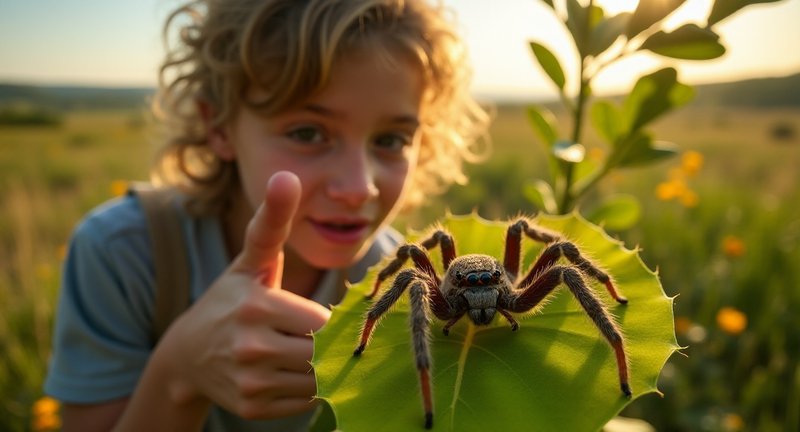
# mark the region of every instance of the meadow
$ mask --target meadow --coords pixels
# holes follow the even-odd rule
[[[644,263],[658,269],[666,294],[675,297],[676,330],[684,355],[674,355],[663,370],[659,386],[664,396],[649,395],[631,404],[622,415],[643,419],[660,431],[800,431],[800,305],[800,108],[689,107],[661,119],[653,128],[657,138],[677,143],[685,155],[647,168],[625,170],[605,180],[581,208],[589,209],[600,194],[625,193],[638,197],[643,207],[641,220],[631,229],[612,233],[630,247],[641,246]],[[0,374],[0,431],[44,430],[57,426],[57,417],[41,390],[50,348],[50,336],[59,283],[59,276],[71,230],[87,210],[123,192],[127,181],[147,179],[147,167],[156,147],[144,113],[138,110],[73,110],[64,113],[61,122],[42,126],[0,126]],[[524,106],[499,106],[492,131],[493,155],[485,164],[468,167],[471,183],[453,189],[416,213],[403,215],[397,224],[400,229],[424,227],[447,209],[457,214],[476,210],[485,218],[505,218],[537,211],[521,192],[525,183],[548,175],[544,153],[525,117]],[[597,157],[604,148],[587,143]]]

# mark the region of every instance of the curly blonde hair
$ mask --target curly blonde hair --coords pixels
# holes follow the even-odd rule
[[[403,53],[416,61],[423,72],[426,88],[423,104],[419,161],[404,205],[412,207],[421,203],[425,196],[442,191],[453,182],[464,183],[463,162],[480,159],[479,138],[485,137],[490,115],[470,96],[468,87],[470,76],[465,47],[447,19],[447,12],[440,3],[432,4],[424,0],[196,0],[184,4],[169,16],[163,30],[167,54],[159,74],[159,89],[153,104],[154,113],[164,127],[167,139],[157,158],[152,174],[154,183],[177,186],[189,195],[189,209],[200,215],[222,210],[231,191],[239,185],[236,162],[222,160],[213,153],[207,143],[208,129],[221,126],[232,120],[242,105],[257,109],[265,115],[276,114],[323,89],[337,60],[354,49],[367,48],[379,53]],[[255,101],[247,98],[254,87],[266,92],[268,98]],[[204,119],[203,104],[209,107],[213,117]]]

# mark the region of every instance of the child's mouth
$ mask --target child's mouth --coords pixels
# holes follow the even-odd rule
[[[350,244],[357,243],[363,240],[369,229],[369,224],[365,221],[349,221],[345,222],[312,220],[311,223],[319,234],[326,240],[333,243],[342,244]]]

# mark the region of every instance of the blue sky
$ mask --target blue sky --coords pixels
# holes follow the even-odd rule
[[[0,81],[117,86],[150,86],[155,84],[156,69],[161,55],[160,28],[163,20],[177,0],[0,0]],[[527,42],[532,39],[545,42],[559,52],[569,53],[563,29],[538,0],[444,0],[456,12],[462,32],[467,39],[475,69],[475,92],[480,94],[552,96],[554,92],[529,53]],[[722,59],[709,62],[665,62],[654,57],[639,55],[605,71],[595,83],[599,91],[618,91],[635,76],[666,64],[678,67],[682,78],[691,83],[721,81],[762,76],[778,76],[800,71],[800,25],[800,0],[785,0],[774,4],[751,6],[717,27],[729,51]],[[709,0],[687,0],[682,10],[685,17],[702,21],[709,7]],[[636,0],[594,0],[610,11],[630,10],[636,5]],[[569,69],[569,55],[563,55],[565,67]]]

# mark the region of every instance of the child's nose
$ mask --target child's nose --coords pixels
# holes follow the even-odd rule
[[[378,189],[375,182],[374,173],[367,156],[364,151],[349,151],[343,153],[335,165],[330,167],[331,173],[328,189],[329,196],[333,199],[341,201],[353,207],[357,207],[378,196]]]

